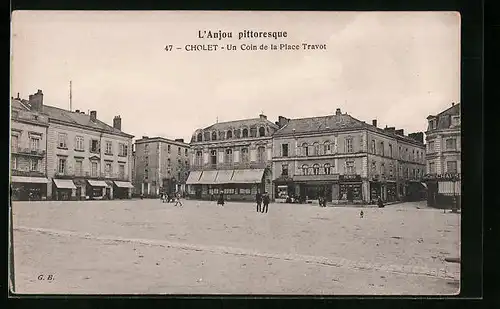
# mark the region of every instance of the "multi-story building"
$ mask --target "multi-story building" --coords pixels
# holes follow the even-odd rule
[[[452,106],[436,115],[431,115],[427,117],[428,123],[428,128],[426,132],[427,151],[426,155],[427,167],[426,181],[428,189],[428,205],[441,208],[444,207],[456,206],[460,207],[461,187],[461,114],[460,103],[456,104],[452,103]]]
[[[134,182],[136,193],[146,196],[158,196],[162,191],[169,193],[180,191],[181,193],[185,193],[185,184],[189,171],[189,144],[185,143],[183,139],[178,139],[172,140],[161,137],[152,137],[144,136],[140,139],[135,141],[135,177]]]
[[[78,110],[74,112],[51,106],[45,105],[43,101],[43,94],[40,89],[36,94],[31,95],[26,105],[32,111],[47,116],[49,123],[47,134],[47,174],[49,181],[47,189],[47,196],[56,200],[129,198],[131,183],[131,150],[133,136],[121,131],[121,119],[119,115],[114,118],[113,127],[97,119],[97,111],[91,111],[88,115]]]
[[[412,192],[409,188],[412,180],[416,181],[423,176],[424,164],[424,144],[418,138],[423,138],[423,134],[414,134],[409,137],[404,136],[403,131],[392,128],[381,129],[377,127],[376,120],[370,125],[354,118],[346,113],[342,114],[339,108],[334,115],[308,118],[286,120],[286,124],[273,135],[273,173],[277,199],[283,199],[287,196],[294,196],[304,199],[314,200],[321,196],[334,203],[369,203],[381,196],[386,202],[401,199]]]
[[[228,200],[253,200],[257,191],[263,192],[267,191],[273,197],[271,164],[272,160],[272,134],[279,129],[278,124],[269,121],[266,116],[261,114],[258,118],[216,123],[203,129],[197,129],[192,136],[191,145],[191,169],[187,183],[189,196],[199,199],[210,199],[222,192]]]
[[[49,125],[47,116],[36,112],[31,111],[27,100],[21,100],[18,95],[17,99],[11,98],[11,180],[12,198],[15,200],[43,200],[47,198],[47,183],[48,185],[46,162],[47,130]]]

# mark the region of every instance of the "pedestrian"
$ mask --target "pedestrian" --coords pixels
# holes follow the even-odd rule
[[[256,195],[257,212],[260,212],[261,211],[262,199],[263,199],[262,195],[259,190]]]
[[[270,198],[267,192],[265,192],[263,196],[263,207],[261,212],[264,213],[264,212],[266,213],[268,212],[268,208],[270,200]]]
[[[221,192],[218,199],[217,204],[223,206],[224,206],[224,196],[223,192]]]
[[[377,202],[378,208],[383,208],[385,207],[382,199],[381,196],[378,196],[378,198]]]
[[[174,206],[180,205],[178,206],[182,207],[183,205],[181,201],[181,196],[179,192],[177,192],[176,197],[175,204]]]

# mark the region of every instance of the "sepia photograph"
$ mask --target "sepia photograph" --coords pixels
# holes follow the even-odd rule
[[[9,288],[14,295],[327,295],[443,296],[460,294],[461,236],[461,146],[460,13],[449,11],[408,12],[150,11],[17,11],[11,16],[9,271]]]

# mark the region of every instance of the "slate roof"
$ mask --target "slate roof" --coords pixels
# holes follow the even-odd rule
[[[249,119],[245,119],[225,122],[221,122],[213,124],[203,129],[204,130],[211,130],[224,131],[230,129],[234,129],[244,127],[246,126],[250,128],[255,126],[256,127],[259,125],[268,125],[273,128],[278,129],[278,126],[274,123],[266,119],[258,118],[253,118]]]
[[[445,110],[434,116],[429,116],[428,119],[433,118],[437,118],[437,127],[435,130],[443,129],[447,129],[451,127],[451,117],[456,115],[460,115],[460,103],[457,103]],[[460,127],[460,125],[457,125],[456,128]]]

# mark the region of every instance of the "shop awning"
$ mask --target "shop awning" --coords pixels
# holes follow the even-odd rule
[[[16,176],[12,176],[11,178],[11,182],[14,183],[48,183],[49,181],[47,178],[43,177],[32,177]]]
[[[217,175],[217,171],[213,170],[214,171],[203,171],[203,172],[198,182],[198,184],[215,184],[215,182]]]
[[[99,180],[87,180],[90,185],[94,187],[108,187],[108,184],[107,186],[106,182]]]
[[[186,184],[198,184],[199,181],[202,174],[202,172],[200,171],[191,171],[186,182]]]
[[[231,180],[231,183],[261,183],[263,177],[264,171],[264,169],[246,169],[244,170],[235,170],[233,176]]]
[[[72,180],[68,179],[53,179],[54,182],[57,188],[62,189],[76,189],[76,187]]]
[[[234,170],[219,170],[216,179],[216,183],[219,184],[226,184],[231,183],[231,180],[233,176]]]
[[[130,182],[114,181],[114,183],[117,187],[124,188],[134,188],[134,187]]]

